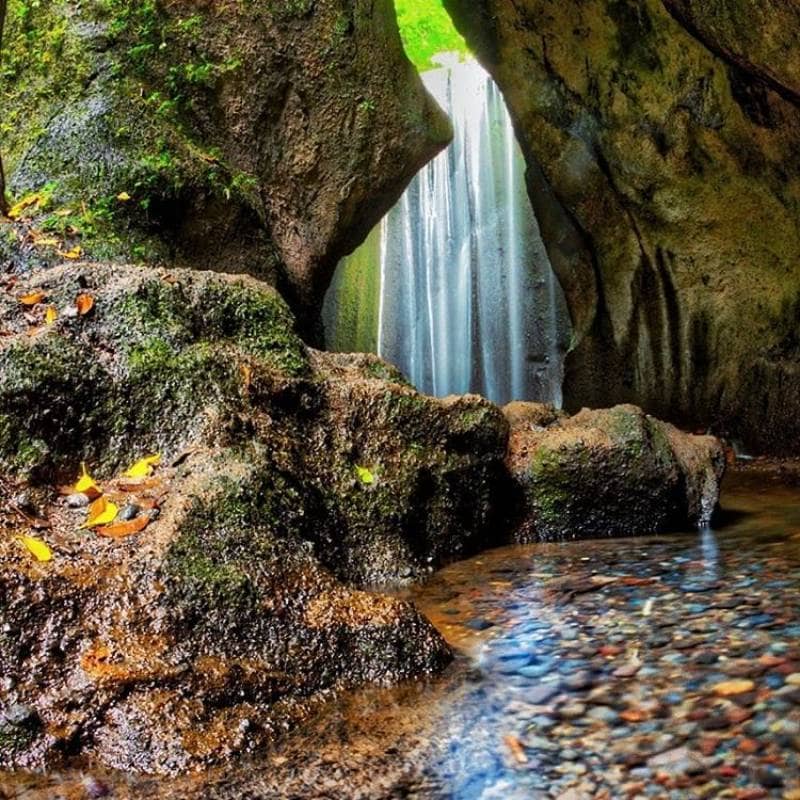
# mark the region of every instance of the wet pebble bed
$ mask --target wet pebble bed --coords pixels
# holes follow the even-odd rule
[[[276,754],[212,774],[171,782],[98,774],[101,785],[118,797],[299,798],[452,798],[456,800],[582,800],[726,798],[800,800],[800,490],[736,482],[725,497],[726,514],[715,530],[643,539],[540,545],[500,549],[446,568],[425,585],[408,592],[457,649],[458,661],[443,678],[398,689],[357,692],[339,699],[308,728],[293,735]],[[87,783],[85,774],[50,778],[49,789],[71,786],[76,798]],[[11,797],[53,798],[34,780]]]

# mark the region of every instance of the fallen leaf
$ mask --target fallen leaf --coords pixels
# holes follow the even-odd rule
[[[47,296],[46,292],[40,290],[36,290],[19,297],[18,299],[21,304],[27,306],[33,306],[38,304],[44,300]]]
[[[117,506],[112,502],[108,501],[105,497],[100,497],[90,505],[86,522],[80,527],[85,528],[91,528],[108,524],[113,522],[117,515],[119,510]]]
[[[360,466],[356,466],[356,472],[360,481],[366,485],[371,485],[375,483],[375,477],[371,471],[368,468]]]
[[[159,454],[155,454],[141,459],[134,464],[124,473],[127,478],[143,478],[149,476],[152,472],[154,466],[159,464],[161,458]]]
[[[117,196],[116,199],[121,202],[128,202],[131,198],[131,197],[127,192],[123,191],[124,192],[120,192]]]
[[[60,255],[65,258],[71,260],[79,260],[83,252],[82,248],[78,244],[76,246],[67,251],[60,252]]]
[[[41,195],[37,194],[33,194],[27,196],[22,199],[11,208],[8,213],[8,217],[13,220],[18,219],[25,210],[29,208],[40,204],[42,199]]]
[[[241,364],[240,369],[243,379],[243,387],[245,392],[249,391],[251,385],[252,375],[252,367],[248,364]]]
[[[78,296],[75,303],[78,313],[83,316],[89,313],[94,306],[95,301],[93,296],[84,292]]]
[[[58,312],[56,308],[52,306],[48,306],[45,317],[45,322],[49,325],[54,323],[58,318]]]
[[[69,493],[81,493],[85,494],[92,500],[97,499],[102,493],[92,477],[88,474],[85,464],[81,464],[82,475]]]
[[[133,520],[112,524],[96,528],[94,532],[103,537],[117,539],[121,539],[142,531],[147,527],[150,521],[150,517],[145,514]]]
[[[53,554],[49,547],[42,540],[27,536],[21,536],[20,540],[23,545],[34,557],[38,562],[47,562],[52,560]]]
[[[70,216],[73,212],[73,210],[69,208],[61,208],[54,212],[55,216],[60,217],[65,217]]]

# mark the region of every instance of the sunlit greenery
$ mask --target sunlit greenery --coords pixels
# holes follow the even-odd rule
[[[458,32],[442,4],[442,0],[395,0],[399,25],[406,51],[413,63],[422,71],[436,67],[431,58],[438,53],[453,51],[466,54],[468,50],[465,42]]]

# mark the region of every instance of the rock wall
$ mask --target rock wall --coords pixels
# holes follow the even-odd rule
[[[795,2],[695,2],[691,0],[518,0],[445,0],[455,22],[504,90],[527,159],[529,188],[551,259],[567,295],[576,331],[564,386],[569,408],[633,402],[658,415],[732,436],[750,450],[789,454],[800,447],[800,121],[798,83],[800,3]]]
[[[12,193],[29,204],[19,215],[31,224],[1,237],[0,259],[26,265],[54,263],[80,246],[82,258],[149,262],[254,274],[279,286],[310,331],[337,260],[356,246],[399,196],[409,180],[452,136],[448,121],[427,94],[402,48],[391,0],[304,0],[254,3],[142,3],[117,0],[101,4],[60,0],[39,4],[10,1],[4,71],[3,141]]]

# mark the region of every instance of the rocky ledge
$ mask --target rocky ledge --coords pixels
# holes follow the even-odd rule
[[[398,681],[436,672],[450,661],[450,649],[434,627],[407,602],[366,589],[374,584],[419,579],[446,562],[510,540],[510,509],[523,509],[517,538],[633,533],[698,522],[715,505],[723,461],[717,440],[686,436],[630,407],[567,416],[535,404],[514,404],[503,411],[480,397],[429,398],[416,392],[397,371],[376,357],[319,353],[302,344],[287,306],[273,288],[252,278],[193,271],[78,264],[49,269],[24,280],[7,279],[0,305],[0,766],[41,768],[84,753],[112,767],[158,773],[187,771],[269,744],[337,688]]]
[[[442,562],[489,545],[502,479],[508,427],[499,410],[478,397],[442,401],[418,395],[397,373],[373,356],[331,356],[311,351],[294,335],[291,314],[273,289],[252,279],[197,272],[78,265],[48,270],[0,296],[0,493],[0,595],[1,765],[43,766],[77,753],[88,753],[117,768],[164,772],[187,770],[269,741],[312,708],[310,699],[331,688],[399,680],[439,670],[451,658],[448,647],[433,627],[408,603],[352,587],[382,580],[418,577]],[[128,522],[84,528],[88,512],[80,495],[59,496],[54,487],[74,483],[84,462],[105,501],[118,507]],[[123,475],[132,462],[159,453],[161,465],[146,464],[139,478]],[[48,553],[27,550],[23,535],[48,546]]]

